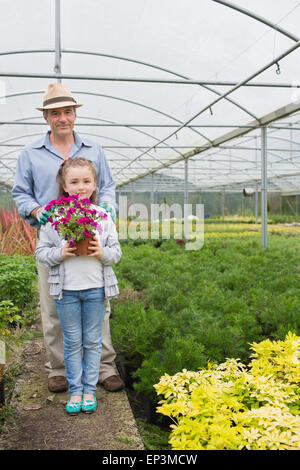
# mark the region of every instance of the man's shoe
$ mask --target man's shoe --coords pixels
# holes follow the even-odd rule
[[[108,391],[113,392],[121,390],[125,388],[125,384],[123,380],[118,376],[116,375],[112,375],[104,380],[101,384],[107,392]]]
[[[50,392],[63,392],[68,390],[68,383],[65,377],[63,376],[53,376],[48,379],[48,388]]]

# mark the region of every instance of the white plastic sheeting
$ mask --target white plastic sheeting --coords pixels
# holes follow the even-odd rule
[[[0,22],[0,181],[9,187],[13,184],[16,160],[22,147],[42,135],[47,129],[40,112],[36,110],[49,83],[60,80],[71,89],[78,102],[85,104],[78,111],[76,130],[99,141],[103,146],[118,187],[125,189],[132,180],[143,189],[148,189],[150,178],[140,178],[155,172],[161,176],[162,186],[175,178],[184,178],[184,159],[188,158],[188,182],[201,190],[251,186],[261,181],[261,125],[267,125],[267,169],[269,189],[288,192],[300,190],[300,83],[299,46],[300,2],[296,0],[238,0],[234,2],[209,0],[76,0],[2,0]]]

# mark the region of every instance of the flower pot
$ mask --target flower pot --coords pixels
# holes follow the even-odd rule
[[[137,369],[136,367],[132,367],[127,364],[123,363],[120,360],[116,362],[116,364],[119,374],[124,381],[126,385],[126,387],[132,390],[133,390],[133,386],[134,380],[131,374],[132,373],[136,371]]]
[[[77,241],[75,245],[76,247],[75,254],[78,255],[87,255],[92,253],[92,251],[90,250],[88,250],[90,240],[94,238],[94,237],[90,238],[83,239],[78,242]]]

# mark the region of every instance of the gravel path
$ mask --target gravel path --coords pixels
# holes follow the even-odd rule
[[[44,364],[46,360],[43,339],[35,338],[26,343],[23,351],[24,363],[24,369],[16,384],[11,402],[16,410],[14,423],[6,425],[4,432],[0,436],[0,450],[145,450],[125,390],[113,393],[105,391],[103,387],[99,385],[96,394],[98,402],[98,407],[95,413],[88,415],[81,413],[76,416],[68,416],[65,410],[65,404],[68,397],[68,393],[51,394],[47,387],[47,378],[44,368]]]

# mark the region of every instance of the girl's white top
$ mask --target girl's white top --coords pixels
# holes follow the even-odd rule
[[[102,265],[97,258],[84,255],[71,257],[64,260],[64,273],[65,271],[63,286],[63,290],[82,290],[86,289],[103,287],[104,283],[102,271]],[[97,232],[96,236],[99,242],[101,241]],[[102,225],[106,225],[107,221],[102,221]]]

